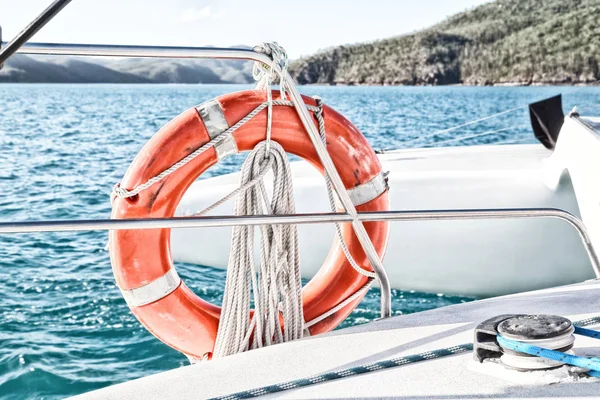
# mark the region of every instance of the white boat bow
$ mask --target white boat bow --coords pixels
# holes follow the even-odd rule
[[[579,282],[594,277],[590,263],[576,231],[562,220],[494,220],[397,222],[392,224],[388,248],[384,262],[392,287],[426,292],[484,296],[492,296]],[[548,185],[548,176],[555,168],[548,160],[552,153],[540,144],[530,145],[503,145],[399,150],[379,155],[385,171],[389,171],[391,210],[506,208],[546,207],[563,209],[576,215],[580,214],[577,200],[570,179],[563,179],[556,185]],[[175,260],[222,268],[227,267],[231,228],[197,228],[172,231],[172,254]],[[292,166],[297,212],[329,212],[324,180],[317,171],[305,162],[294,162]],[[300,249],[303,278],[310,279],[321,266],[327,255],[334,237],[334,227],[329,225],[299,225]],[[238,187],[238,172],[195,182],[179,204],[178,215],[188,215],[201,210]],[[230,201],[216,208],[210,215],[231,214],[234,205]]]

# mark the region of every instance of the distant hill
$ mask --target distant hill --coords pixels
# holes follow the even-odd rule
[[[132,59],[118,59],[105,61],[104,65],[119,72],[133,75],[150,81],[154,83],[246,83],[253,82],[252,73],[252,62],[229,60],[203,60],[181,59],[146,59],[134,58]]]
[[[600,79],[600,0],[498,0],[453,16],[430,28],[411,34],[368,43],[335,47],[296,61],[291,66],[292,75],[301,84],[395,85],[460,84],[484,85],[495,84],[554,84],[597,83]]]
[[[134,75],[121,72],[102,66],[102,65],[73,58],[61,58],[33,57],[22,55],[13,55],[5,64],[2,70],[0,70],[0,82],[52,83],[148,83],[148,79]]]
[[[21,55],[14,55],[5,64],[4,68],[0,72],[0,82],[51,83],[186,83],[190,84],[201,83],[245,83],[252,82],[252,64],[248,62],[232,60],[153,59],[105,59],[85,57],[29,56]]]

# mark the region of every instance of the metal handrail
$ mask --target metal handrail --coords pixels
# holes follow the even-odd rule
[[[51,221],[7,223],[0,223],[0,233],[44,231],[67,231],[200,227],[244,225],[259,225],[268,223],[293,224],[336,222],[350,222],[380,282],[381,292],[381,316],[386,317],[391,314],[391,289],[387,275],[361,222],[384,220],[393,221],[483,219],[514,218],[558,218],[568,222],[577,230],[588,254],[596,276],[600,278],[600,263],[583,222],[575,216],[563,210],[543,208],[503,209],[398,211],[357,213],[321,140],[309,113],[305,106],[301,96],[288,74],[286,88],[302,121],[347,213],[306,214],[269,216],[179,217],[160,219]],[[281,73],[279,66],[275,64],[269,56],[258,51],[246,49],[190,47],[71,44],[31,43],[23,46],[18,52],[28,54],[87,56],[172,58],[219,58],[257,61],[270,65]]]
[[[39,221],[5,222],[0,223],[0,234],[7,233],[107,230],[120,230],[174,228],[225,227],[240,225],[251,226],[269,224],[303,224],[352,222],[353,218],[347,213],[310,213],[309,214],[277,215],[180,217],[140,219],[82,220],[61,220]],[[584,223],[576,216],[564,210],[552,208],[516,208],[512,209],[471,209],[437,210],[384,211],[376,212],[361,212],[356,215],[361,222],[374,221],[413,221],[436,220],[461,220],[506,219],[556,218],[567,222],[576,229],[588,254],[591,263],[597,278],[600,278],[600,263]]]
[[[280,66],[272,60],[270,56],[259,51],[242,49],[191,47],[145,46],[102,45],[34,43],[22,46],[17,52],[27,54],[128,57],[177,58],[205,58],[250,60],[260,62],[270,66],[278,73],[283,73]],[[285,88],[312,143],[324,169],[346,212],[350,216],[353,229],[375,273],[381,289],[381,318],[391,317],[391,286],[386,272],[374,246],[363,224],[357,217],[357,212],[325,146],[306,106],[290,75],[285,71]]]
[[[219,59],[230,59],[256,61],[270,65],[273,61],[268,55],[253,49],[241,48],[206,47],[184,46],[158,46],[124,45],[84,44],[52,43],[39,43],[33,42],[24,45],[15,52],[20,54],[35,55],[60,55],[98,57],[125,57],[148,58],[157,58],[206,59],[214,58]],[[9,43],[3,42],[3,47]]]
[[[396,211],[377,213],[358,213],[348,194],[307,108],[291,77],[286,71],[285,87],[306,130],[335,191],[346,212],[342,214],[310,214],[294,216],[214,217],[186,218],[175,218],[155,220],[55,221],[4,223],[0,224],[0,233],[42,231],[47,230],[130,229],[172,227],[167,224],[186,226],[227,226],[239,224],[250,225],[269,223],[303,223],[318,222],[333,222],[338,217],[340,221],[351,223],[354,231],[380,283],[381,297],[381,318],[391,317],[391,288],[387,274],[362,221],[377,220],[477,219],[484,218],[514,218],[553,217],[566,220],[577,229],[593,264],[596,275],[600,277],[600,268],[597,257],[584,225],[578,218],[562,210],[552,209],[482,210]],[[174,58],[208,58],[251,60],[270,65],[277,73],[282,73],[281,68],[268,55],[258,51],[242,49],[187,47],[134,46],[36,43],[24,44],[30,38],[68,4],[72,0],[56,0],[9,43],[3,43],[0,32],[0,64],[14,53],[85,56]]]

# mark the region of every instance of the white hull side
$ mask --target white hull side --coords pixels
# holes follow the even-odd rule
[[[589,260],[575,230],[563,221],[546,219],[542,220],[501,220],[397,222],[392,224],[385,266],[394,288],[431,292],[483,296],[492,296],[578,282],[594,277]],[[545,164],[550,152],[539,145],[513,145],[401,150],[379,156],[385,169],[389,170],[391,208],[395,210],[542,207],[560,208],[580,215],[569,179],[552,189],[545,184]],[[227,266],[231,228],[180,229],[172,231],[172,251],[175,260],[223,268]],[[329,212],[323,178],[305,162],[295,162],[293,166],[297,212]],[[312,278],[325,259],[333,241],[333,227],[329,225],[304,225],[299,227],[302,274],[304,278]],[[197,181],[185,195],[178,209],[178,215],[199,211],[238,186],[238,173]],[[232,214],[232,201],[217,208],[211,215]]]

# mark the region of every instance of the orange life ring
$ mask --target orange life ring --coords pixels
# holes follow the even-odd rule
[[[144,326],[162,342],[193,358],[211,357],[214,347],[220,315],[220,308],[199,298],[181,281],[174,269],[170,249],[170,229],[150,229],[146,230],[119,230],[110,232],[110,255],[116,281],[133,313]],[[263,90],[251,90],[225,95],[184,112],[168,123],[152,137],[135,158],[121,182],[121,187],[131,189],[147,181],[185,157],[240,120],[267,99]],[[172,217],[180,200],[190,185],[208,168],[218,162],[219,156],[232,150],[249,151],[265,138],[266,111],[265,109],[233,133],[233,140],[219,149],[211,148],[180,169],[131,198],[115,198],[111,218],[153,218]],[[350,192],[367,187],[379,187],[378,192],[370,196],[353,196],[357,211],[380,211],[389,209],[387,185],[380,182],[383,178],[381,165],[375,153],[361,133],[344,117],[325,105],[323,111],[327,132],[327,148],[345,186]],[[366,283],[367,278],[354,270],[346,259],[339,245],[335,242],[323,266],[302,291],[304,316],[309,321],[325,313],[351,296]],[[294,108],[276,105],[273,109],[272,138],[288,152],[299,156],[323,172],[319,158]],[[310,327],[311,334],[326,332],[335,328],[360,303],[361,296],[337,312]],[[386,248],[389,228],[388,222],[378,221],[363,224],[381,258]],[[370,270],[370,265],[349,223],[343,223],[343,236],[350,252],[359,265]],[[306,104],[315,105],[315,99],[304,97]],[[274,91],[274,100],[280,97]]]

